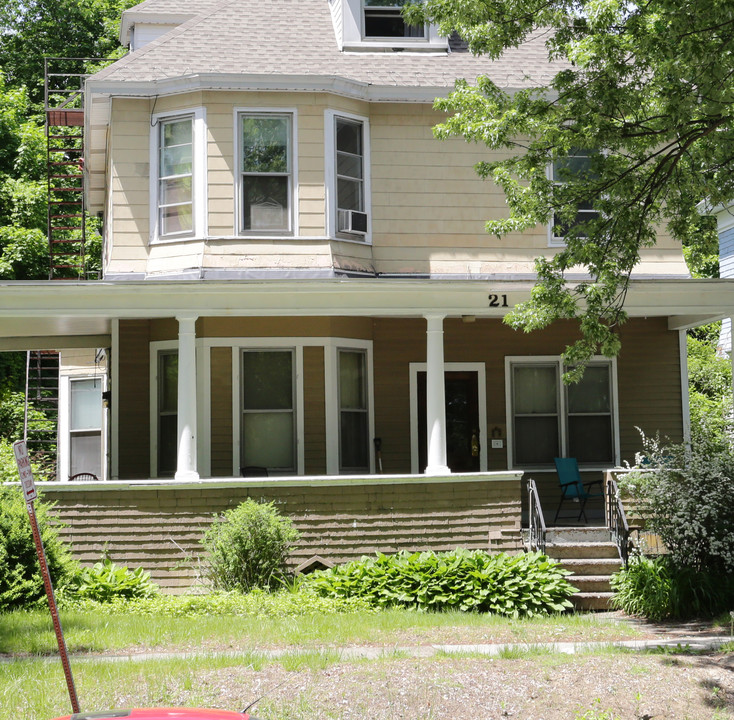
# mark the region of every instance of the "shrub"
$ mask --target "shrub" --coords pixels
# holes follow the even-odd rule
[[[97,563],[91,568],[87,567],[83,568],[72,577],[63,589],[63,595],[70,598],[87,599],[103,603],[108,603],[117,598],[129,599],[150,597],[158,593],[158,586],[150,580],[150,575],[141,568],[131,570],[126,567],[118,567],[107,558],[103,562]]]
[[[610,581],[616,594],[612,601],[614,606],[632,615],[640,615],[652,620],[683,619],[694,617],[713,616],[734,606],[734,575],[723,576],[707,572],[699,572],[690,568],[677,565],[670,557],[664,556],[652,559],[640,556],[633,557],[628,567],[615,574]]]
[[[18,487],[0,487],[0,612],[33,606],[46,597],[32,533],[22,492]],[[62,586],[77,568],[56,530],[49,524],[49,505],[37,500],[35,504],[35,511],[51,576],[55,586]]]
[[[620,478],[620,485],[638,502],[637,509],[645,521],[646,527],[659,535],[676,565],[696,571],[727,574],[734,572],[734,454],[729,444],[722,448],[719,437],[708,443],[705,437],[700,437],[689,447],[682,445],[661,445],[659,441],[643,437],[645,470]]]
[[[333,597],[359,597],[379,608],[399,606],[420,610],[455,610],[488,612],[512,617],[542,615],[565,610],[571,607],[569,597],[575,590],[565,579],[566,572],[542,554],[532,553],[513,556],[458,549],[448,553],[400,553],[390,556],[379,554],[373,558],[366,558],[327,570],[314,572],[304,583],[323,595]]]
[[[215,588],[225,590],[238,590],[245,592],[257,587],[268,589],[281,583],[285,577],[285,563],[289,553],[290,546],[298,540],[299,535],[289,519],[281,516],[273,503],[259,503],[249,499],[237,507],[216,518],[201,540],[207,552],[207,574]]]

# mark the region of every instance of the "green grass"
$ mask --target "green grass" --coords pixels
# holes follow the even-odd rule
[[[287,646],[305,648],[318,648],[356,644],[396,645],[429,642],[440,644],[511,643],[529,643],[582,640],[604,642],[622,638],[633,639],[640,634],[633,628],[590,615],[574,615],[515,620],[479,614],[450,613],[420,613],[402,610],[392,610],[378,613],[364,612],[358,613],[267,618],[226,616],[185,618],[133,615],[101,615],[93,612],[65,611],[60,614],[69,652],[138,651],[240,650]],[[48,612],[32,612],[16,612],[0,615],[0,653],[48,654],[56,651],[56,642]]]

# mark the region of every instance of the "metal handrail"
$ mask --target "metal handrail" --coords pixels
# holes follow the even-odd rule
[[[540,502],[536,484],[532,478],[528,478],[527,485],[529,504],[529,549],[539,551],[545,554],[546,544],[546,528],[543,511]]]
[[[611,477],[607,477],[605,484],[605,504],[606,524],[611,536],[612,541],[616,543],[620,557],[626,568],[628,564],[630,545],[630,530],[616,481]]]

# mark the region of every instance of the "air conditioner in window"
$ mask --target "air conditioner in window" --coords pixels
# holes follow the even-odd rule
[[[367,214],[359,211],[338,209],[337,214],[337,231],[342,232],[355,234],[366,235],[367,231]]]

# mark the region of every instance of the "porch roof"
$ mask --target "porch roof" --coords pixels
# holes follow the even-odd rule
[[[433,315],[502,318],[518,303],[529,299],[534,280],[527,279],[467,280],[431,279],[336,278],[327,280],[177,281],[156,280],[115,282],[103,281],[70,282],[8,281],[0,283],[0,351],[70,347],[100,347],[109,344],[113,321],[121,319],[206,316],[225,317],[258,316],[343,316],[418,317]],[[734,315],[734,279],[638,279],[631,281],[624,309],[632,317],[667,317],[670,330],[684,329]]]

